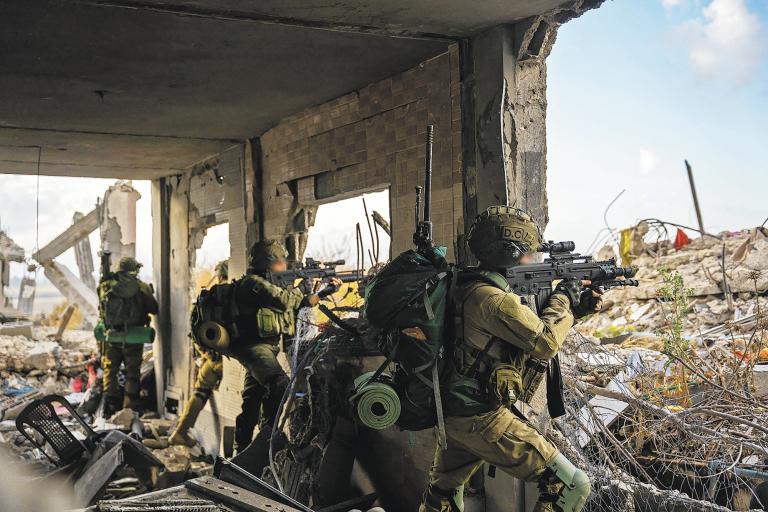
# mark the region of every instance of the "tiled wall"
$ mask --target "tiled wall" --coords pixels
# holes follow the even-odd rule
[[[456,232],[462,230],[461,121],[457,48],[452,47],[449,52],[428,60],[413,68],[287,118],[261,137],[263,187],[264,237],[279,237],[297,230],[293,217],[305,205],[315,205],[390,186],[390,208],[393,231],[392,251],[394,255],[410,247],[413,225],[414,187],[423,183],[425,129],[427,124],[435,124],[435,142],[433,152],[433,221],[436,241],[441,245],[447,245],[452,254]]]

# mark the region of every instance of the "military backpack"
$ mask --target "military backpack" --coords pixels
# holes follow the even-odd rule
[[[239,314],[237,302],[237,292],[239,280],[214,285],[209,289],[203,288],[200,293],[193,307],[190,320],[192,337],[204,350],[212,349],[218,352],[226,352],[230,345],[231,339],[239,337],[236,321]]]
[[[445,248],[434,248],[428,253],[410,250],[400,254],[375,275],[366,287],[365,315],[370,324],[380,329],[379,347],[387,358],[369,380],[381,380],[383,371],[391,362],[395,363],[395,371],[388,380],[397,392],[401,407],[396,425],[405,430],[416,431],[438,426],[440,445],[445,446],[443,413],[464,415],[488,411],[488,406],[481,398],[477,383],[471,379],[465,379],[455,371],[452,359],[453,341],[453,306],[451,293],[456,270],[444,260]]]
[[[148,318],[141,290],[142,282],[134,275],[127,272],[116,272],[99,284],[99,306],[101,319],[95,330],[97,339],[113,343],[139,344],[150,343],[154,340],[154,330],[146,325]]]

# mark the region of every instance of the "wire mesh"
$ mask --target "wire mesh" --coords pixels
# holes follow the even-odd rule
[[[677,510],[682,511],[767,509],[765,492],[768,479],[768,402],[765,396],[756,396],[753,377],[756,360],[734,356],[734,338],[725,333],[722,339],[707,346],[699,346],[683,356],[676,356],[638,347],[603,346],[575,332],[569,343],[564,373],[567,416],[556,421],[555,440],[593,479],[593,491],[585,509],[590,511],[639,510]],[[746,351],[755,354],[764,349],[765,323],[756,321],[751,338],[754,346]]]

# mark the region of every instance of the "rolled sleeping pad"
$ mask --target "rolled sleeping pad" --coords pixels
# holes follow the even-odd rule
[[[205,346],[215,350],[223,350],[229,348],[230,340],[227,330],[219,323],[212,321],[205,321],[197,330],[196,335],[198,342]]]
[[[367,427],[379,430],[388,428],[396,424],[401,412],[401,403],[395,389],[391,386],[382,382],[368,382],[374,372],[368,372],[355,379],[356,414],[360,422]]]
[[[155,331],[152,327],[146,326],[130,326],[125,330],[120,330],[112,328],[105,330],[105,338],[108,343],[125,344],[144,344],[153,343],[155,336]]]

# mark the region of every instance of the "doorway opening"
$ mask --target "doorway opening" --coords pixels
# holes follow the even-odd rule
[[[194,297],[197,297],[202,288],[209,288],[219,282],[217,274],[217,267],[225,262],[228,268],[230,253],[229,228],[229,223],[225,222],[207,228],[203,237],[202,243],[196,251],[193,273]]]

